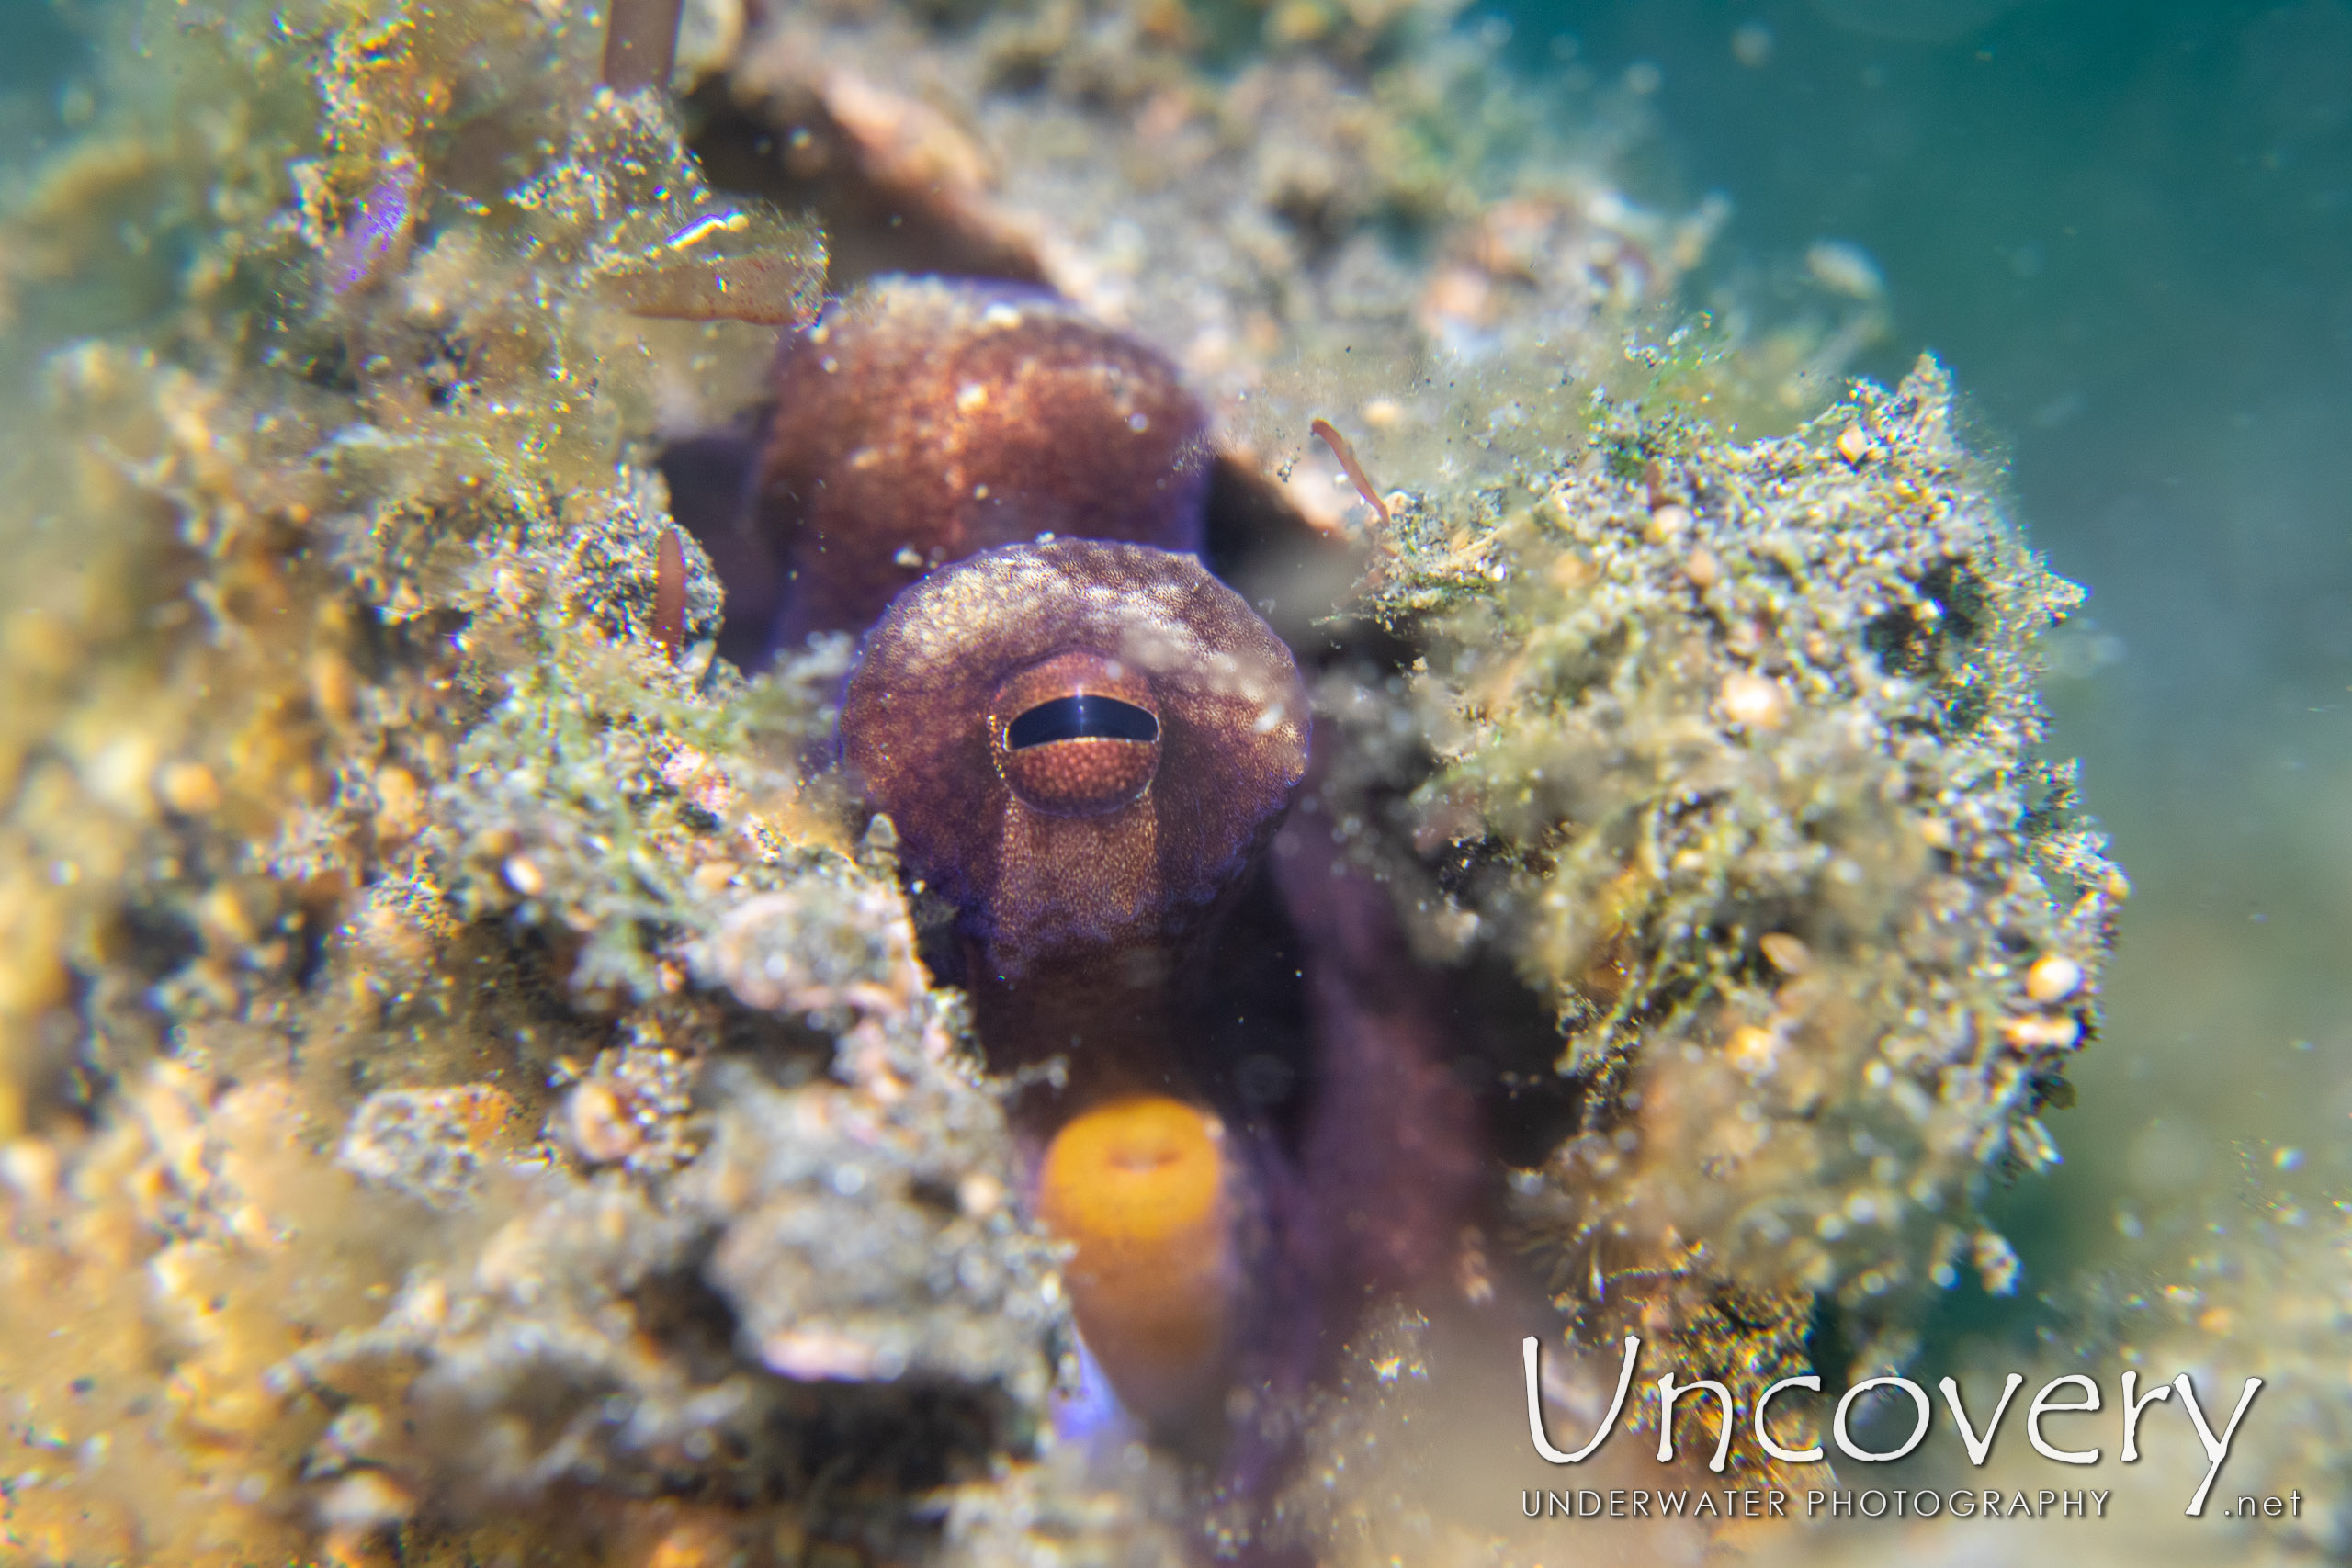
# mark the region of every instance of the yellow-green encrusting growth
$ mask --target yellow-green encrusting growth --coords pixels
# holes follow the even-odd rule
[[[1989,1183],[2058,1157],[2041,1111],[2070,1100],[2064,1067],[2097,1028],[2097,975],[2126,883],[2075,807],[2071,768],[2042,760],[2032,639],[2080,598],[2026,549],[1953,430],[1947,378],[1926,361],[1894,392],[1867,386],[1792,437],[1739,446],[1669,419],[1601,409],[1587,455],[1535,487],[1406,505],[1370,595],[1371,611],[1427,650],[1405,684],[1434,764],[1407,798],[1341,784],[1331,805],[1340,829],[1395,823],[1396,836],[1358,838],[1399,884],[1426,950],[1505,953],[1556,1015],[1560,1049],[1549,1077],[1573,1108],[1551,1156],[1514,1179],[1519,1223],[1586,1340],[1606,1346],[1627,1328],[1693,1341],[1682,1353],[1755,1382],[1802,1361],[1804,1322],[1816,1301],[1835,1305],[1860,1367],[1900,1360],[1926,1296],[1973,1267],[1996,1292],[2015,1287],[2015,1256],[1975,1215]],[[1372,694],[1336,685],[1326,705],[1373,742],[1394,727]],[[1373,847],[1409,837],[1416,856]]]
[[[1067,1322],[1048,1249],[1019,1215],[1002,1115],[967,1062],[960,1011],[919,966],[885,829],[858,840],[808,773],[848,650],[836,640],[754,683],[710,662],[718,588],[690,545],[682,659],[654,637],[658,543],[672,525],[646,445],[662,420],[720,422],[756,383],[774,330],[640,320],[617,310],[696,232],[761,240],[763,275],[812,290],[823,253],[808,231],[708,192],[661,104],[597,90],[598,7],[512,0],[239,0],[122,6],[80,132],[0,202],[8,443],[0,512],[0,1558],[31,1563],[795,1562],[842,1551],[1005,1559],[1035,1523],[1149,1551],[1164,1528],[1077,1465],[1029,1466]]]

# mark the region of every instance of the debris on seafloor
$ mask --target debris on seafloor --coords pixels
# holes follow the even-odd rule
[[[1209,548],[1261,571],[1245,592],[1320,668],[1322,722],[1346,741],[1297,818],[1387,880],[1430,974],[1536,1020],[1500,1032],[1506,1075],[1538,1081],[1489,1173],[1547,1268],[1533,1321],[1565,1346],[1643,1311],[1743,1382],[1800,1361],[1804,1313],[1832,1302],[1887,1356],[1960,1247],[2006,1256],[1968,1217],[1984,1173],[2048,1157],[2035,1111],[2091,1026],[2115,874],[2034,744],[2028,640],[2064,592],[2021,549],[1951,440],[1939,376],[1852,401],[1860,457],[1822,427],[1744,448],[1612,400],[1626,335],[1697,258],[1713,218],[1645,214],[1609,187],[1607,131],[1559,132],[1442,6],[1363,5],[686,8],[684,132],[652,95],[604,92],[594,18],[523,0],[231,0],[198,20],[159,0],[110,20],[89,121],[0,208],[14,443],[2,460],[0,942],[1,1542],[34,1562],[1179,1562],[1266,1544],[1328,1562],[1520,1561],[1476,1499],[1401,1492],[1387,1461],[1486,1422],[1486,1384],[1446,1323],[1374,1314],[1304,1409],[1281,1497],[1225,1495],[1170,1455],[1047,1435],[1071,1340],[1061,1258],[1032,1224],[1003,1085],[982,1072],[960,993],[933,984],[892,838],[823,769],[848,643],[820,635],[749,676],[717,657],[721,589],[650,465],[658,438],[725,424],[760,400],[775,336],[815,295],[896,267],[1046,283],[1174,358],[1210,410]],[[1293,464],[1317,413],[1378,434],[1391,558],[1363,599],[1312,559],[1251,566],[1248,524],[1286,508],[1348,533],[1347,478]],[[1502,1235],[1454,1248],[1443,1292],[1496,1302]]]
[[[633,252],[622,251],[601,259],[595,273],[598,292],[605,300],[641,318],[691,321],[732,321],[788,327],[805,324],[815,316],[820,301],[824,257],[822,234],[806,220],[788,219],[752,203],[698,214],[682,227]]]
[[[1350,441],[1327,420],[1317,418],[1310,422],[1310,432],[1325,445],[1340,464],[1344,471],[1384,530],[1394,525],[1386,503],[1364,469]]]

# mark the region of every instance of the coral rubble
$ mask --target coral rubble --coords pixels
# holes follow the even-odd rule
[[[1034,1450],[1065,1323],[1050,1256],[1016,1210],[1001,1111],[963,1056],[959,1014],[918,967],[886,840],[853,840],[806,776],[844,651],[826,644],[752,688],[709,660],[719,597],[698,549],[662,607],[666,498],[627,446],[693,378],[747,385],[773,339],[746,328],[645,322],[609,302],[651,248],[749,210],[707,191],[658,103],[599,95],[586,68],[595,28],[536,6],[320,6],[140,15],[158,58],[119,52],[100,122],[112,162],[71,149],[13,207],[10,283],[29,321],[88,327],[69,209],[187,225],[144,314],[51,353],[10,502],[6,960],[0,1003],[9,1154],[7,1540],[33,1561],[259,1562],[492,1560],[516,1542],[594,1562],[797,1558],[808,1543],[888,1552],[941,1538],[940,1486],[985,1483]],[[1052,1506],[1086,1514],[1082,1475]],[[767,265],[820,268],[806,244]]]
[[[1935,370],[1783,439],[1747,445],[1585,393],[1702,247],[1713,217],[1644,213],[1608,185],[1609,141],[1560,134],[1442,6],[1283,5],[688,6],[685,110],[599,88],[594,8],[523,0],[152,0],[115,17],[86,127],[0,203],[8,578],[0,583],[0,1544],[30,1562],[1175,1562],[1243,1546],[1264,1525],[1164,1454],[1049,1437],[1070,1337],[1060,1258],[1028,1215],[1004,1097],[971,1048],[964,998],[932,983],[888,818],[868,821],[827,764],[847,641],[820,635],[750,675],[716,658],[722,596],[651,463],[660,437],[723,425],[757,401],[775,333],[707,316],[741,282],[763,321],[808,316],[819,287],[899,265],[1043,282],[1166,349],[1209,406],[1211,558],[1286,506],[1370,553],[1363,592],[1296,561],[1240,586],[1321,670],[1318,718],[1343,739],[1307,815],[1389,889],[1432,979],[1539,998],[1552,1026],[1505,1033],[1514,1224],[1547,1269],[1546,1331],[1603,1341],[1634,1313],[1745,1386],[1799,1363],[1806,1313],[1833,1303],[1882,1360],[1958,1259],[2001,1281],[2007,1251],[1970,1216],[1984,1179],[2051,1155],[2037,1115],[2088,1032],[2119,877],[2036,745],[2030,639],[2064,604],[1956,446]],[[1298,1427],[1310,1490],[1347,1448],[1407,1451],[1464,1408],[1385,1318]],[[1272,1509],[1272,1528],[1334,1562],[1406,1552],[1419,1525],[1338,1481]],[[1388,530],[1353,527],[1331,474],[1294,468],[1311,412],[1363,423],[1371,470],[1402,485]],[[1448,1293],[1495,1296],[1468,1244]]]
[[[2042,761],[2031,641],[2079,597],[2027,551],[1953,434],[1947,378],[1926,361],[1892,393],[1867,386],[1794,436],[1739,446],[1626,409],[1602,412],[1589,454],[1532,490],[1491,490],[1464,505],[1405,507],[1373,610],[1426,652],[1403,683],[1435,765],[1408,795],[1385,793],[1377,772],[1335,790],[1334,818],[1394,822],[1360,852],[1408,882],[1429,949],[1493,944],[1550,1003],[1564,1038],[1556,1070],[1574,1094],[1568,1135],[1516,1182],[1517,1212],[1589,1337],[1605,1345],[1631,1325],[1692,1338],[1687,1359],[1738,1372],[1746,1388],[1788,1371],[1816,1298],[1837,1304],[1859,1367],[1900,1363],[1922,1297],[1972,1264],[1996,1292],[2013,1287],[2009,1248],[1972,1217],[1991,1181],[2056,1157],[2038,1111],[2071,1099],[2063,1070],[2096,1028],[2096,973],[2127,885],[2076,807],[2071,769]],[[1367,731],[1394,733],[1374,694],[1336,687],[1331,703]]]

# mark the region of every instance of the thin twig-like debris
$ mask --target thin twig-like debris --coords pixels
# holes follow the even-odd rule
[[[686,602],[686,566],[682,536],[674,526],[662,533],[657,554],[656,597],[652,629],[656,639],[673,662],[684,649]]]
[[[1326,419],[1317,418],[1310,423],[1310,431],[1330,449],[1361,495],[1378,518],[1385,531],[1390,525],[1391,517],[1387,505],[1376,490],[1347,438]]]

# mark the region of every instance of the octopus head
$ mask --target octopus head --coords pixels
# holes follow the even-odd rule
[[[1162,942],[1192,927],[1244,873],[1272,830],[1306,764],[1307,701],[1289,650],[1247,604],[1189,556],[1137,545],[1070,540],[997,547],[926,576],[899,596],[866,638],[845,695],[840,725],[846,760],[899,829],[910,868],[956,902],[1002,977],[1016,978],[1035,962]]]
[[[758,460],[759,535],[793,580],[775,640],[789,647],[809,631],[865,627],[909,581],[932,567],[1042,533],[1146,543],[1181,551],[1199,548],[1210,464],[1205,412],[1162,355],[1040,289],[1003,284],[888,276],[866,286],[783,342],[775,374],[775,406]]]

